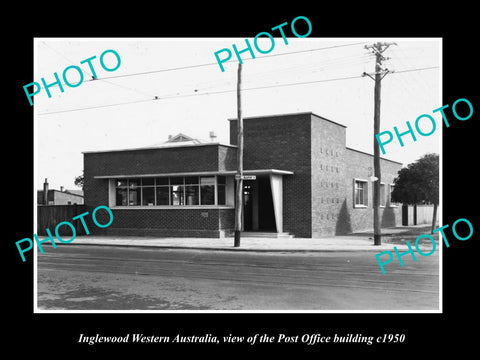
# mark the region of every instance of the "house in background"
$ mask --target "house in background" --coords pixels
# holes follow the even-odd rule
[[[70,205],[77,204],[79,205],[84,204],[84,198],[82,190],[67,190],[62,187],[58,190],[54,189],[49,189],[49,184],[46,178],[43,186],[43,190],[37,190],[37,205]]]
[[[308,238],[344,234],[373,228],[372,183],[373,155],[346,147],[346,127],[310,112],[244,118],[244,175],[255,175],[255,180],[244,180],[244,231],[289,235]],[[161,144],[142,148],[84,152],[84,181],[85,203],[89,212],[99,205],[106,205],[113,211],[114,222],[107,228],[95,228],[95,233],[110,235],[133,235],[193,237],[216,237],[231,236],[234,229],[235,187],[235,175],[237,167],[237,119],[230,119],[230,144],[222,144],[214,141],[204,142],[180,134]],[[403,164],[381,158],[381,227],[402,226],[401,206],[390,201],[393,181]]]

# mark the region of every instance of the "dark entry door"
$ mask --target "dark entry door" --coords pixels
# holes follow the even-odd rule
[[[260,231],[275,232],[276,230],[275,218],[273,204],[272,194],[270,181],[269,177],[262,177],[258,179],[257,183],[258,193],[258,230]]]
[[[271,187],[269,177],[257,177],[256,181],[244,181],[244,231],[256,231],[275,232],[276,228]]]
[[[245,231],[254,231],[254,226],[253,222],[254,210],[253,208],[254,204],[254,197],[256,193],[256,181],[244,181],[244,204],[243,223]]]

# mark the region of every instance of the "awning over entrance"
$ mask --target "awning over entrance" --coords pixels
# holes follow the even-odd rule
[[[245,196],[244,211],[244,231],[271,231],[279,233],[283,233],[283,175],[293,175],[293,172],[273,169],[268,170],[245,170],[243,175],[256,175],[257,179],[249,181],[244,181],[244,192]]]

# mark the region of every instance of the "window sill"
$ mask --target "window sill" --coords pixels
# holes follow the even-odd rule
[[[369,207],[365,205],[364,205],[354,205],[354,209],[355,208],[365,209]]]
[[[180,205],[176,206],[172,205],[173,206],[117,206],[109,207],[113,210],[146,210],[144,209],[151,210],[160,210],[158,209],[164,210],[187,209],[195,209],[199,210],[214,209],[234,209],[234,206],[222,205]]]

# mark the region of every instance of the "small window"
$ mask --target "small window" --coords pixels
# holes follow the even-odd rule
[[[205,185],[212,185],[212,187],[215,183],[215,177],[211,176],[212,177],[201,177],[200,179],[200,183],[202,186]]]
[[[381,183],[380,186],[380,206],[381,206],[385,207],[386,203],[386,197],[385,188],[385,184]]]
[[[191,176],[189,177],[185,177],[185,184],[198,184],[199,182],[199,180],[198,176]]]
[[[396,202],[393,202],[392,199],[392,193],[394,189],[394,184],[390,184],[389,186],[390,188],[388,200],[389,202],[389,206],[394,207],[398,206],[400,204]]]
[[[182,185],[172,185],[171,188],[171,205],[185,205],[184,200],[184,186]]]
[[[127,188],[117,188],[116,191],[116,206],[126,206],[128,205],[127,196]]]
[[[128,181],[126,180],[119,180],[117,179],[116,183],[116,187],[124,187],[128,186]]]
[[[218,205],[225,205],[226,203],[226,194],[225,185],[223,184],[218,184],[218,196],[217,201],[218,199]]]
[[[201,205],[214,205],[215,203],[215,177],[211,176],[213,177],[200,177],[200,185],[201,201]]]
[[[142,181],[142,186],[153,186],[154,184],[154,178],[143,178]]]
[[[364,207],[368,206],[368,183],[367,181],[359,180],[355,180],[354,183],[354,203],[355,207]]]
[[[141,188],[139,187],[133,187],[136,185],[132,184],[129,189],[128,194],[129,192],[129,201],[128,205],[131,206],[137,206],[141,204]]]
[[[220,205],[225,205],[226,203],[226,180],[225,176],[218,176],[217,179],[217,204]]]
[[[160,178],[156,178],[156,185],[158,186],[162,185],[164,186],[168,186],[169,184],[169,178],[167,177],[164,177]]]
[[[186,185],[185,188],[185,197],[186,201],[185,205],[199,205],[199,186],[197,185]]]
[[[169,193],[169,187],[166,186],[156,187],[156,204],[159,205],[170,205],[169,198],[170,198]]]
[[[153,206],[155,203],[155,198],[154,187],[144,187],[142,191],[142,205],[147,206]]]
[[[129,179],[128,181],[128,185],[130,189],[134,189],[138,187],[140,187],[141,181],[141,179]]]
[[[183,185],[184,183],[184,178],[182,177],[171,177],[170,180],[170,184],[173,185]]]

